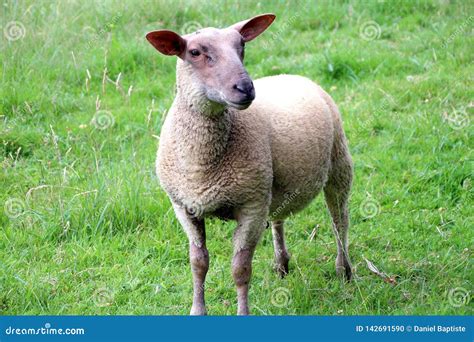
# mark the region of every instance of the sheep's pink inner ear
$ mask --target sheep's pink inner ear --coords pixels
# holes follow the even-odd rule
[[[177,55],[181,58],[186,48],[186,41],[181,36],[176,33],[172,31],[166,30],[159,30],[150,32],[146,35],[146,39],[161,53],[167,55]]]
[[[273,14],[269,13],[267,14],[263,14],[244,21],[238,23],[230,26],[240,32],[245,42],[251,41],[265,31],[273,22],[276,16]]]

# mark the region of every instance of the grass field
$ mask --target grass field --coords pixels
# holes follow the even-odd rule
[[[307,209],[288,220],[287,236],[291,259],[289,276],[282,280],[272,271],[271,230],[267,230],[256,252],[250,299],[253,315],[290,314],[345,315],[366,314],[472,314],[474,224],[473,219],[473,145],[474,5],[473,1],[320,1],[314,2],[254,1],[172,2],[6,1],[1,5],[1,74],[0,273],[0,314],[188,314],[192,295],[187,240],[154,173],[154,160],[163,117],[174,96],[175,58],[160,56],[144,39],[145,32],[164,27],[183,33],[204,26],[222,27],[260,13],[274,12],[278,18],[268,31],[247,46],[246,67],[253,78],[282,73],[301,74],[319,82],[333,97],[341,109],[355,165],[355,178],[351,201],[351,254],[357,278],[347,285],[336,278],[334,263],[336,248],[323,199],[319,197]],[[207,227],[211,263],[206,292],[209,314],[224,315],[236,313],[235,291],[230,269],[233,224],[211,219]],[[367,258],[392,280],[392,284],[372,272],[366,265]]]

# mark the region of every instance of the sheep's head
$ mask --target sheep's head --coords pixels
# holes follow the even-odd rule
[[[168,30],[160,30],[151,32],[146,35],[147,40],[160,52],[166,55],[175,55],[180,58],[182,67],[190,77],[186,77],[187,82],[192,82],[192,88],[194,95],[203,96],[211,102],[240,109],[244,109],[250,106],[255,97],[255,90],[252,81],[243,65],[245,43],[254,39],[268,28],[275,18],[274,14],[264,14],[235,24],[225,29],[205,28],[193,33],[183,36]]]

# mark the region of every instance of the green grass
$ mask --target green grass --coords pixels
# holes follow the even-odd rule
[[[473,105],[474,40],[472,34],[474,8],[473,1],[406,1],[320,1],[312,3],[276,1],[260,2],[121,2],[117,1],[93,2],[5,1],[0,22],[3,31],[13,19],[22,23],[27,33],[23,38],[13,41],[1,36],[1,132],[0,204],[7,207],[14,201],[20,208],[19,217],[0,210],[0,314],[188,314],[192,298],[191,277],[187,253],[187,241],[154,174],[154,160],[164,111],[172,103],[176,60],[160,55],[145,41],[144,34],[151,29],[166,28],[179,31],[191,25],[224,26],[263,12],[275,12],[278,18],[270,30],[247,46],[246,66],[253,78],[280,73],[301,74],[321,83],[340,106],[355,165],[355,180],[351,200],[351,254],[357,278],[347,285],[336,278],[334,263],[336,248],[322,196],[302,212],[287,220],[287,240],[292,257],[290,275],[281,281],[273,271],[271,233],[267,229],[256,252],[250,297],[252,313],[259,315],[280,314],[472,314],[473,266]],[[223,315],[236,313],[235,292],[230,270],[233,224],[211,219],[207,227],[211,265],[207,281],[207,301],[209,314]],[[114,118],[114,124],[102,131],[92,124],[98,102]],[[374,40],[364,40],[360,32],[367,21],[375,21],[380,29]],[[368,270],[364,257],[398,282],[394,285],[387,283]],[[464,303],[451,306],[449,292],[455,289],[466,295]],[[101,83],[105,67],[109,78],[115,81],[120,73],[122,92],[109,82]],[[375,216],[367,218],[362,209],[368,201],[376,204]],[[281,308],[277,294],[287,295],[289,299]],[[317,234],[311,241],[310,234],[317,225]],[[130,98],[126,93],[133,86]]]

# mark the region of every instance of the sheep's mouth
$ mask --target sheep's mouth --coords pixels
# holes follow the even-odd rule
[[[253,101],[247,101],[237,102],[227,101],[227,104],[230,106],[239,110],[242,110],[246,109],[251,105]]]

